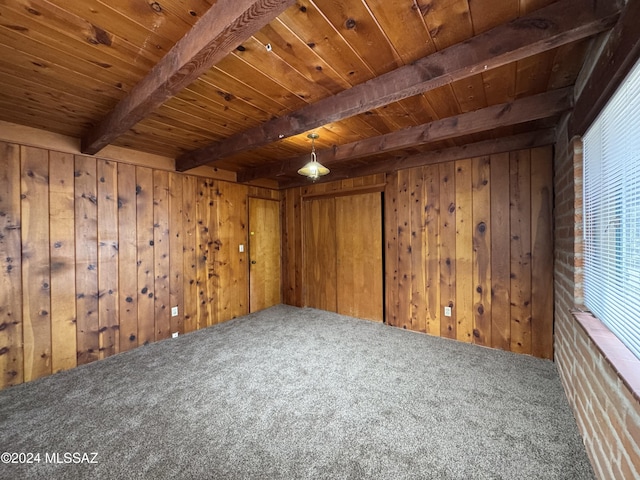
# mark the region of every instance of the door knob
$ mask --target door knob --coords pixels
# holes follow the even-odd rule
[[[252,259],[251,264],[256,264],[256,262],[257,261],[253,260]]]

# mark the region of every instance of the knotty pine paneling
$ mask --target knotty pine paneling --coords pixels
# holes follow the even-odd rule
[[[51,319],[49,234],[48,219],[49,201],[48,197],[49,189],[48,181],[49,175],[48,152],[33,148],[24,148],[21,153],[21,214],[22,272],[24,376],[26,382],[51,374]]]
[[[389,176],[385,192],[386,272],[386,322],[391,325],[478,344],[552,359],[552,297],[552,211],[551,146],[535,149],[462,160],[406,170]],[[452,317],[444,317],[444,306],[452,306]],[[439,308],[430,308],[439,297]]]
[[[460,341],[471,342],[473,327],[473,308],[472,299],[474,287],[473,282],[473,262],[472,258],[474,247],[472,212],[473,207],[471,169],[471,159],[455,161],[455,196],[456,208],[455,212],[456,224],[456,291],[454,307],[457,311],[456,339]]]
[[[75,159],[75,232],[76,254],[75,260],[76,274],[76,294],[77,358],[79,366],[99,359],[98,279],[97,199],[96,159],[77,155]]]
[[[155,319],[154,296],[155,292],[154,261],[154,210],[153,183],[153,169],[144,167],[136,167],[136,228],[137,236],[136,240],[137,262],[137,295],[138,317],[138,344],[143,345],[155,341]]]
[[[118,292],[118,210],[117,181],[117,163],[110,161],[98,160],[97,165],[98,191],[97,204],[98,226],[98,289],[99,293],[98,304],[99,332],[99,358],[102,359],[112,355],[119,351],[118,312],[119,307]]]
[[[504,350],[510,350],[511,346],[510,309],[510,250],[510,199],[509,176],[505,174],[509,169],[509,152],[490,156],[490,191],[491,219],[490,252],[501,252],[491,255],[491,339],[490,346]]]
[[[248,277],[246,253],[239,253],[238,244],[247,244],[247,186],[95,158],[0,142],[0,389],[97,360],[171,336],[172,332],[186,333],[248,313]],[[262,195],[279,198],[280,194],[261,189]],[[179,316],[170,317],[171,306],[179,306]]]
[[[196,232],[195,208],[196,202],[196,178],[188,176],[182,176],[182,183],[183,194],[182,205],[183,264],[184,328],[185,333],[197,330],[198,292],[197,279]]]
[[[473,290],[474,342],[481,345],[489,346],[492,335],[491,319],[492,315],[491,288],[491,250],[490,246],[491,232],[491,210],[490,157],[481,157],[472,159],[472,191],[473,203],[472,207],[473,229],[473,279],[475,286]]]
[[[450,317],[443,316],[444,307],[454,307],[456,295],[456,205],[455,190],[456,181],[455,172],[455,162],[448,162],[439,165],[439,180],[440,184],[439,207],[439,220],[438,224],[440,241],[439,246],[440,288],[440,306],[438,313],[441,319],[441,337],[455,339],[457,330],[456,326],[457,310],[452,308],[452,313]],[[387,309],[395,311],[392,303]]]
[[[119,304],[119,351],[128,351],[138,346],[138,318],[137,295],[137,230],[136,217],[137,213],[136,202],[136,166],[120,163],[117,168],[118,210],[118,278]]]
[[[198,299],[196,306],[196,323],[198,330],[216,323],[211,306],[214,301],[213,295],[214,289],[209,282],[209,273],[213,268],[214,259],[213,238],[210,225],[215,224],[216,218],[213,214],[216,207],[212,192],[213,182],[207,179],[198,179],[197,192],[195,206],[196,224],[196,280]]]
[[[531,168],[530,151],[525,150],[511,153],[509,174],[510,186],[510,223],[511,227],[510,250],[510,277],[511,351],[523,353],[531,353],[531,236],[531,199],[530,172]]]
[[[20,176],[20,149],[17,145],[0,142],[0,326],[0,385],[5,386],[22,383],[24,379],[24,352],[22,346],[23,336],[22,285],[21,228],[20,197],[21,193]]]
[[[51,275],[52,371],[56,372],[72,368],[77,365],[76,344],[75,260],[75,226],[74,203],[74,156],[68,153],[50,152],[49,157],[49,215]]]
[[[184,305],[184,264],[183,253],[185,249],[184,235],[182,227],[183,217],[183,186],[182,175],[175,173],[169,173],[169,273],[170,305]],[[179,309],[178,315],[170,317],[170,331],[173,332],[185,333],[184,322],[184,309]]]
[[[302,198],[339,196],[368,185],[384,184],[385,323],[398,327],[505,350],[552,358],[553,321],[552,162],[552,147],[534,149],[461,160],[397,171],[384,177],[365,177],[347,182],[332,182],[285,190],[283,194],[283,302],[303,307],[305,283],[309,282],[311,273],[304,274],[302,254],[303,235],[316,233],[305,231],[306,215],[326,215],[330,212],[306,209]],[[452,316],[444,317],[444,306],[452,307]]]
[[[169,282],[170,270],[169,253],[170,247],[169,204],[169,172],[155,170],[154,175],[154,199],[153,203],[154,219],[154,238],[153,242],[155,286],[155,298],[154,302],[155,316],[155,341],[171,337],[170,296]]]

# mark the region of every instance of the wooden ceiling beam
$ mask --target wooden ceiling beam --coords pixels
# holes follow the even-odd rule
[[[640,0],[630,0],[610,34],[588,80],[578,98],[570,120],[570,128],[571,135],[583,135],[593,122],[634,65],[640,59],[640,28],[638,28],[638,20],[640,16]]]
[[[328,167],[353,159],[415,147],[444,140],[555,116],[573,107],[573,91],[571,86],[474,111],[367,139],[316,151],[318,161]],[[293,173],[310,159],[308,155],[287,159],[276,164],[242,170],[237,173],[238,182],[245,183],[261,178],[276,177],[280,175]]]
[[[336,169],[336,175],[331,175],[318,179],[316,183],[353,178],[382,173],[390,173],[398,170],[442,163],[450,161],[496,154],[544,146],[554,144],[556,139],[556,129],[551,128],[495,139],[487,140],[461,146],[408,155],[394,156],[390,159],[380,161],[364,166],[342,168]],[[280,182],[279,187],[283,189],[309,185],[309,180],[301,177]]]
[[[258,31],[294,3],[294,0],[218,0],[193,27],[155,66],[116,106],[105,118],[82,139],[82,152],[86,154],[94,154],[123,134],[170,98],[195,81],[199,76],[221,60],[240,44]]]
[[[214,143],[180,156],[176,161],[176,170],[183,171],[204,164],[209,164],[237,153],[257,148],[273,142],[419,94],[497,67],[597,34],[610,28],[617,20],[620,8],[615,1],[561,0],[548,6],[421,59],[410,65],[405,66],[288,114],[234,135],[222,142]]]

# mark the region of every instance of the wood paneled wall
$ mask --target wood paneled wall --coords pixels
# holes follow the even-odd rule
[[[461,160],[399,171],[381,178],[373,176],[355,179],[359,189],[385,181],[385,322],[394,326],[481,345],[552,359],[553,320],[552,147],[534,149]],[[333,182],[285,191],[283,203],[284,302],[302,307],[304,283],[302,253],[302,199],[304,195],[341,194],[354,188],[354,183]],[[452,307],[452,317],[444,317],[444,306]]]
[[[386,259],[386,321],[391,325],[476,344],[547,358],[553,358],[553,316],[552,147],[534,149],[461,160],[400,171],[389,176],[385,193]],[[444,306],[452,307],[452,316],[444,316]]]
[[[169,337],[173,332],[186,333],[248,313],[248,275],[246,253],[239,253],[239,244],[247,244],[247,203],[248,187],[231,183],[105,160],[0,142],[0,388],[35,379]],[[252,195],[270,198],[275,194],[265,189],[252,188]],[[171,317],[171,306],[179,306],[179,316]]]

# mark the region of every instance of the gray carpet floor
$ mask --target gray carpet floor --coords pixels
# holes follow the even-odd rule
[[[450,341],[312,309],[279,306],[174,339],[156,343],[98,362],[0,392],[0,452],[39,452],[41,461],[30,464],[0,464],[0,478],[103,479],[152,478],[291,479],[590,479],[594,477],[553,362]]]

